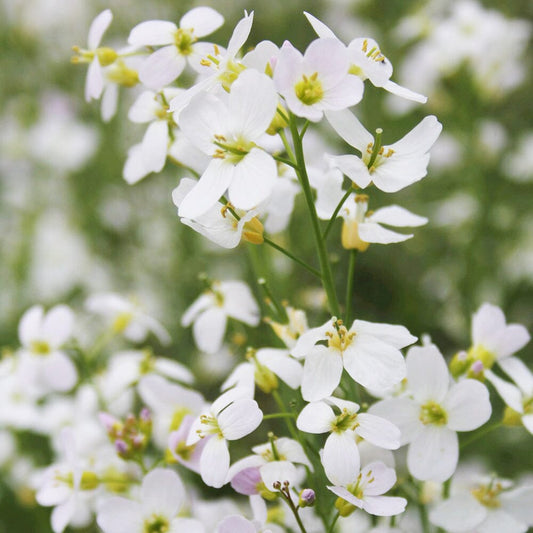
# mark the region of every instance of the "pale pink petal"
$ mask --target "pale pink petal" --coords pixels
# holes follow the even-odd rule
[[[230,459],[229,451],[227,445],[226,440],[215,436],[208,441],[204,448],[200,461],[200,470],[202,479],[206,485],[217,488],[222,487],[226,482],[227,473],[229,469]]]
[[[218,415],[218,422],[221,432],[227,440],[237,440],[242,438],[252,432],[259,426],[263,418],[263,414],[255,400],[249,399],[240,399],[231,404]]]
[[[156,468],[143,478],[141,493],[142,511],[144,516],[149,517],[152,515],[161,515],[170,518],[174,517],[178,512],[182,506],[185,500],[185,489],[181,480],[177,473],[170,469]]]
[[[307,401],[316,401],[331,395],[340,382],[343,367],[342,358],[340,353],[330,350],[324,346],[318,345],[307,356],[305,360],[303,374],[302,385],[301,389],[303,398]]]
[[[136,46],[142,46],[146,45],[157,46],[168,45],[174,43],[174,35],[177,30],[177,25],[169,21],[157,20],[149,20],[141,23],[134,27],[131,31],[128,38],[128,44]]]
[[[400,447],[400,442],[401,432],[397,426],[384,418],[368,413],[362,413],[357,415],[357,421],[359,425],[356,432],[360,437],[379,447],[393,450]]]
[[[396,481],[396,473],[394,468],[389,468],[383,463],[378,461],[369,464],[362,469],[361,473],[365,496],[375,496],[383,494],[391,489],[394,485]]]
[[[236,208],[248,210],[257,206],[271,195],[277,176],[277,167],[275,162],[271,155],[258,148],[253,148],[238,164],[233,167],[233,178],[229,188],[229,199]]]
[[[411,348],[406,357],[408,385],[410,390],[417,401],[422,404],[428,401],[433,401],[440,403],[444,398],[448,390],[450,377],[446,363],[442,355],[434,344],[422,347],[416,346]]]
[[[307,48],[304,55],[303,68],[305,74],[311,75],[315,72],[318,72],[318,77],[326,94],[333,87],[337,86],[341,81],[348,77],[348,67],[349,65],[346,47],[337,39],[316,39],[311,42]]]
[[[320,103],[321,107],[325,110],[343,110],[356,104],[362,99],[364,88],[363,81],[359,78],[354,76],[348,75],[339,83],[325,93],[323,98]]]
[[[216,307],[205,310],[196,320],[193,325],[193,333],[195,341],[199,349],[207,353],[215,353],[221,348],[226,327],[227,318],[225,314],[221,308]]]
[[[177,49],[173,44],[159,49],[148,57],[141,65],[139,69],[139,78],[141,82],[151,89],[158,90],[175,80],[181,73],[185,67],[186,61],[184,57],[178,53]]]
[[[150,172],[160,172],[165,165],[169,139],[168,126],[166,121],[158,120],[151,123],[148,127],[146,131],[141,144],[142,148],[143,167]]]
[[[98,47],[105,32],[111,23],[113,18],[111,10],[107,9],[98,15],[92,22],[89,30],[88,37],[88,50],[94,50]]]
[[[133,533],[142,533],[143,529],[143,519],[141,511],[141,505],[125,498],[117,497],[110,497],[103,500],[97,515],[97,522],[99,527],[106,533],[122,533],[126,531]]]
[[[355,434],[351,431],[338,433],[334,432],[329,435],[325,443],[321,460],[327,477],[332,483],[345,486],[351,483],[357,476],[360,466],[360,455],[355,440]]]
[[[466,379],[452,386],[445,398],[442,405],[447,414],[448,419],[447,424],[449,428],[455,431],[471,431],[479,427],[489,420],[492,411],[487,387],[482,383],[476,380],[470,379]]]
[[[233,515],[223,519],[222,521],[218,523],[215,533],[256,533],[256,529],[253,523],[243,517],[239,515]]]
[[[193,34],[197,37],[202,37],[212,33],[224,24],[224,17],[214,9],[209,7],[196,7],[187,12],[180,20],[180,28],[189,29],[193,29]]]
[[[458,445],[457,434],[453,431],[443,426],[426,425],[420,432],[414,441],[410,444],[407,457],[407,463],[410,473],[419,480],[428,481],[443,482],[452,476],[457,466],[459,448]]]

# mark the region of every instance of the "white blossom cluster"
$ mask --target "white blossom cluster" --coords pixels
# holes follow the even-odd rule
[[[50,438],[55,462],[45,469],[28,466],[37,503],[52,508],[51,525],[55,533],[96,523],[104,533],[210,533],[383,531],[524,532],[533,524],[533,485],[489,476],[471,476],[463,486],[449,486],[459,464],[461,446],[470,442],[457,435],[480,429],[472,439],[503,424],[523,427],[533,434],[533,374],[515,354],[530,341],[526,327],[507,323],[501,308],[484,303],[472,318],[472,345],[446,360],[438,347],[426,338],[422,343],[403,325],[368,321],[352,313],[354,261],[372,244],[397,244],[414,236],[389,229],[423,226],[428,220],[396,204],[369,211],[373,187],[386,194],[397,192],[425,178],[432,148],[443,128],[435,116],[428,116],[398,140],[385,145],[383,129],[370,133],[357,118],[357,105],[372,86],[411,101],[424,104],[426,97],[392,81],[392,65],[372,37],[355,38],[345,45],[330,28],[309,13],[304,14],[317,36],[302,53],[287,40],[280,48],[268,40],[243,53],[255,15],[246,11],[226,45],[203,41],[225,22],[214,8],[196,6],[177,21],[148,20],[133,27],[123,48],[106,47],[105,33],[113,19],[110,9],[99,14],[90,25],[86,48],[74,47],[74,62],[88,64],[85,100],[100,100],[103,121],[115,115],[120,88],[142,88],[127,116],[130,121],[147,125],[142,141],[130,148],[122,175],[131,185],[173,161],[190,172],[170,194],[182,222],[220,247],[231,249],[242,243],[273,247],[320,280],[327,300],[317,325],[309,327],[306,311],[278,302],[267,280],[261,279],[268,311],[262,311],[249,285],[237,279],[205,280],[206,289],[181,316],[181,326],[190,327],[199,352],[216,355],[223,351],[229,322],[251,329],[270,326],[276,343],[251,347],[208,401],[188,368],[173,359],[156,356],[145,344],[152,335],[162,347],[172,342],[166,329],[137,303],[114,293],[94,294],[87,300],[84,316],[64,305],[29,308],[19,322],[19,346],[0,362],[0,377],[2,462],[8,466],[15,453],[11,433],[28,430]],[[289,225],[297,194],[308,211],[319,263],[319,270],[269,238]],[[338,216],[343,220],[339,241],[349,257],[347,299],[340,305],[326,246]],[[313,128],[321,122],[349,146],[348,153],[310,154]],[[505,402],[503,421],[495,421],[489,394],[491,386]],[[201,484],[248,497],[205,499]],[[98,335],[84,333],[88,319],[102,322]],[[8,469],[15,486],[18,479],[13,464]]]

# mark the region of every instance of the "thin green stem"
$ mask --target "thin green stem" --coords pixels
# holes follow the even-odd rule
[[[417,503],[418,507],[420,519],[422,527],[423,533],[430,533],[431,530],[429,520],[427,508],[423,503],[419,502]]]
[[[290,159],[294,162],[296,158],[295,157],[294,153],[287,138],[284,130],[280,130],[278,133],[283,143],[285,149]],[[286,119],[288,124],[288,119]]]
[[[286,310],[279,302],[275,296],[272,292],[267,282],[263,277],[257,280],[258,285],[262,288],[266,296],[265,303],[278,315],[277,319],[281,321],[281,323],[288,323],[289,321]]]
[[[278,407],[282,413],[291,414],[287,409],[283,400],[278,390],[274,389],[272,392],[272,395]],[[299,442],[302,443],[299,435],[291,419],[294,417],[290,416],[285,417],[287,427],[293,438]]]
[[[472,443],[485,436],[489,433],[498,428],[502,426],[502,422],[498,422],[481,429],[469,438],[460,443],[460,449],[463,449]]]
[[[280,493],[289,506],[295,518],[300,529],[301,533],[307,533],[307,532],[303,523],[300,516],[299,517],[298,509],[295,505],[290,495],[290,493],[287,489],[287,491],[280,491]]]
[[[334,518],[327,531],[327,533],[333,533],[334,529],[335,526],[340,516],[340,514],[341,513],[337,512]]]
[[[278,413],[268,414],[263,416],[263,420],[273,419],[284,418],[295,418],[295,414],[291,413],[283,412],[285,413]]]
[[[351,186],[345,193],[340,201],[336,207],[331,217],[328,222],[326,228],[322,234],[322,239],[325,240],[334,223],[339,212],[345,202],[350,195],[354,191]]]
[[[296,160],[298,167],[296,171],[303,190],[308,209],[320,263],[322,285],[326,293],[331,313],[335,316],[340,316],[340,309],[336,293],[331,269],[324,240],[322,239],[318,216],[317,215],[312,191],[306,169],[302,143],[298,130],[295,117],[291,114],[289,123],[293,142]]]
[[[297,167],[294,162],[290,160],[279,156],[273,155],[272,157],[277,161],[289,166],[293,168],[297,168]]]
[[[321,279],[321,274],[318,270],[304,262],[304,261],[295,256],[290,252],[278,244],[277,244],[268,238],[264,236],[264,242],[270,246],[274,248],[288,257],[292,260],[296,262],[307,270],[311,273]]]
[[[346,289],[345,310],[345,322],[347,327],[349,327],[351,320],[354,285],[354,279],[357,250],[353,249],[349,251],[349,263],[348,268]]]

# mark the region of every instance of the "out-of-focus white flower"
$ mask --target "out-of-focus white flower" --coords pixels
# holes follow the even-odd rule
[[[518,141],[515,149],[510,152],[503,162],[503,171],[509,178],[518,183],[529,182],[533,181],[533,132],[529,132],[522,136]]]
[[[295,114],[316,122],[321,119],[325,110],[336,110],[345,109],[354,105],[361,100],[363,92],[363,85],[360,79],[348,74],[348,56],[345,46],[336,39],[317,39],[310,44],[303,55],[287,41],[283,45],[279,54],[274,72],[274,79],[278,92],[283,96],[288,107]]]
[[[290,350],[294,347],[298,339],[304,332],[308,330],[308,325],[305,311],[288,306],[285,310],[288,318],[288,323],[280,323],[272,321],[268,321],[274,332]]]
[[[156,468],[145,476],[142,483],[139,502],[120,497],[113,497],[103,500],[99,508],[97,516],[97,523],[105,533],[145,533],[149,531],[186,531],[192,533],[206,533],[202,523],[194,519],[177,516],[185,502],[186,495],[184,486],[177,473],[169,469]]]
[[[403,512],[407,503],[406,498],[383,496],[383,494],[392,488],[396,481],[396,474],[394,469],[386,467],[383,463],[378,462],[374,462],[363,468],[353,479],[350,483],[336,486],[328,486],[328,489],[338,496],[336,506],[339,510],[346,506],[351,505],[362,509],[370,514],[380,516],[392,516]]]
[[[277,166],[272,156],[257,146],[256,142],[265,133],[273,118],[276,110],[278,99],[272,80],[267,76],[252,70],[247,70],[233,83],[227,102],[206,93],[196,96],[180,115],[179,123],[184,133],[197,148],[212,158],[208,166],[196,185],[185,197],[180,204],[179,215],[188,218],[194,218],[207,212],[228,189],[229,200],[236,208],[247,210],[256,207],[271,195],[277,175]]]
[[[17,369],[18,379],[42,394],[52,391],[69,391],[76,383],[78,378],[76,367],[65,352],[61,349],[71,337],[74,323],[74,314],[66,305],[58,305],[45,313],[41,306],[35,306],[26,311],[19,323],[19,338],[22,345],[19,355],[19,363]]]
[[[112,293],[101,293],[90,296],[87,300],[85,304],[88,311],[97,314],[101,315],[106,319],[111,322],[111,327],[114,332],[121,333],[128,339],[134,342],[142,342],[151,331],[155,335],[162,344],[168,344],[171,340],[167,331],[157,320],[146,314],[138,302],[126,298],[118,294]]]
[[[259,426],[264,415],[256,402],[248,397],[247,389],[234,388],[221,395],[206,411],[195,420],[191,427],[187,441],[187,445],[193,445],[203,438],[208,438],[200,459],[200,471],[202,479],[207,485],[218,488],[226,484],[230,461],[230,456],[227,441],[240,439],[252,432]]]
[[[513,484],[507,480],[481,478],[472,480],[464,490],[455,490],[452,485],[452,497],[440,503],[430,511],[429,518],[432,523],[452,533],[466,533],[474,532],[485,533],[496,532],[515,533],[525,533],[533,524],[533,512],[531,504],[533,500],[533,486],[524,486],[513,488]]]
[[[370,412],[388,419],[400,428],[402,445],[409,443],[407,458],[407,465],[410,473],[418,479],[441,482],[450,478],[456,469],[459,451],[457,431],[471,431],[483,425],[490,417],[492,411],[487,388],[477,380],[469,379],[450,385],[450,376],[444,359],[436,346],[431,344],[421,347],[412,347],[407,354],[407,388],[402,397],[383,400],[371,406]]]
[[[145,60],[140,69],[139,74],[141,82],[151,89],[159,89],[169,84],[181,74],[188,62],[197,71],[202,71],[200,62],[202,58],[212,52],[214,48],[213,44],[205,42],[198,43],[198,38],[211,34],[224,23],[224,18],[213,8],[203,6],[194,8],[183,15],[177,28],[175,23],[159,20],[151,20],[140,23],[131,30],[128,41],[133,46],[163,46]]]
[[[376,41],[370,38],[358,38],[351,41],[348,45],[347,50],[349,61],[349,73],[359,77],[363,80],[369,79],[374,86],[383,88],[389,92],[416,102],[425,103],[428,98],[403,87],[390,80],[393,70],[392,65],[386,57],[382,54]],[[309,13],[303,12],[319,37],[327,39],[338,39],[330,28]]]
[[[199,297],[186,311],[182,317],[181,324],[186,328],[193,323],[193,333],[195,341],[199,349],[212,354],[221,348],[228,318],[233,318],[251,326],[256,326],[260,321],[259,309],[248,286],[244,283],[239,281],[216,281],[211,284],[210,289]]]
[[[326,117],[337,133],[349,144],[361,152],[361,158],[353,155],[329,156],[330,161],[333,166],[338,168],[358,186],[364,188],[371,183],[384,192],[395,192],[423,178],[427,173],[427,167],[430,159],[429,150],[435,142],[440,134],[442,126],[437,120],[435,116],[427,116],[412,130],[396,143],[381,146],[379,131],[375,139],[349,110],[342,111],[327,112]]]
[[[317,401],[331,395],[340,382],[344,367],[351,378],[365,387],[378,390],[386,389],[401,381],[405,376],[405,361],[399,350],[416,341],[416,337],[412,336],[404,326],[373,323],[360,320],[355,320],[349,330],[338,320],[334,318],[319,327],[311,329],[301,335],[290,353],[296,357],[305,359],[302,383],[302,396],[307,401]],[[327,346],[321,343],[327,340]]]

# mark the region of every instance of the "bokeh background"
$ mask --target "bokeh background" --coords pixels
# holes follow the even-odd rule
[[[105,290],[134,295],[172,332],[173,344],[166,348],[155,345],[157,352],[191,364],[204,390],[215,387],[236,360],[230,347],[269,345],[272,336],[266,325],[246,340],[245,331],[234,325],[228,352],[211,358],[197,353],[189,331],[179,326],[180,316],[203,288],[197,273],[206,271],[212,278],[248,280],[257,295],[256,274],[266,274],[277,295],[309,310],[312,324],[323,317],[322,296],[314,279],[271,249],[244,246],[229,252],[215,247],[180,224],[169,193],[186,173],[172,165],[131,187],[121,177],[128,147],[140,140],[144,129],[127,121],[126,113],[137,92],[122,90],[118,115],[105,125],[100,119],[98,103],[86,104],[83,98],[84,67],[69,64],[72,44],[84,45],[91,20],[103,9],[111,7],[115,18],[104,42],[123,46],[130,29],[143,19],[176,20],[193,5],[211,5],[223,14],[227,22],[211,39],[225,44],[244,9],[256,11],[248,46],[268,38],[280,46],[286,38],[302,50],[315,36],[301,11],[309,11],[332,27],[345,42],[360,36],[373,36],[394,66],[393,80],[430,97],[426,106],[413,105],[368,85],[356,112],[369,131],[383,127],[385,144],[396,141],[428,114],[436,114],[445,128],[433,151],[427,179],[394,195],[394,202],[430,219],[428,226],[416,230],[415,238],[400,245],[372,246],[357,258],[355,311],[366,320],[405,324],[415,335],[429,334],[447,356],[469,346],[471,315],[485,300],[501,306],[509,320],[533,329],[533,180],[532,61],[533,5],[529,0],[499,1],[382,0],[230,1],[113,0],[106,2],[79,0],[0,0],[0,347],[17,347],[17,323],[25,309],[37,302],[49,307],[61,301],[81,310],[87,295]],[[26,432],[16,437],[25,454],[7,451],[0,441],[0,532],[49,531],[49,510],[36,507],[27,485],[31,464],[47,464],[46,441]],[[499,474],[513,476],[533,470],[530,440],[521,431],[511,429],[480,445],[481,452]],[[275,238],[316,265],[312,238],[303,203],[298,198],[289,229]],[[348,260],[337,239],[341,229],[338,221],[329,248],[339,280],[344,279]],[[371,195],[374,209],[392,201],[379,191]],[[531,364],[531,345],[522,355]]]

